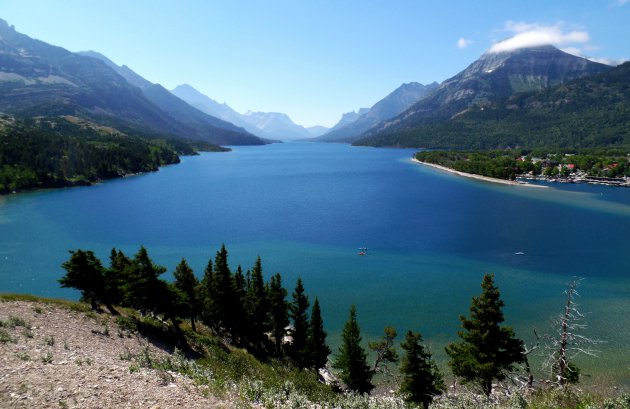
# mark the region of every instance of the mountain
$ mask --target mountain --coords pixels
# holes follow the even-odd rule
[[[177,120],[196,130],[196,136],[200,138],[209,134],[213,135],[212,142],[221,145],[259,145],[265,143],[257,137],[248,133],[245,129],[240,128],[229,122],[203,112],[167,90],[161,85],[152,83],[142,77],[126,66],[118,66],[102,54],[93,51],[79,52],[79,54],[99,59],[123,77],[130,84],[140,88],[145,98]],[[213,134],[215,127],[227,131],[220,134]]]
[[[369,109],[363,112],[360,110],[358,116],[349,118],[343,123],[341,122],[325,135],[320,138],[320,140],[329,141],[352,141],[374,126],[382,122],[392,118],[404,111],[439,87],[436,82],[426,85],[414,82],[403,84]]]
[[[187,84],[182,84],[170,91],[173,94],[204,113],[231,123],[239,127],[243,128],[248,132],[259,137],[269,137],[259,129],[248,121],[244,119],[242,114],[238,113],[226,104],[222,104],[201,93],[193,87]]]
[[[306,128],[309,133],[314,137],[318,137],[324,134],[329,131],[330,128],[323,126],[312,126]]]
[[[311,133],[305,128],[294,123],[289,116],[283,113],[271,112],[254,112],[250,111],[243,115],[243,118],[255,126],[266,135],[270,138],[282,140],[291,140],[312,138]]]
[[[497,102],[521,92],[535,91],[548,87],[561,84],[574,79],[607,71],[611,67],[563,52],[552,46],[542,46],[497,53],[487,52],[463,71],[445,81],[429,96],[421,100],[399,115],[374,127],[363,135],[359,144],[369,144],[377,140],[380,145],[401,145],[400,134],[412,135],[415,128],[432,124],[448,122],[472,109],[496,106]],[[418,140],[419,146],[427,145]]]
[[[466,111],[447,120],[422,123],[410,128],[375,135],[356,142],[373,146],[398,146],[461,149],[483,149],[519,147],[548,147],[571,151],[587,148],[630,148],[630,61],[613,68],[607,68],[602,72],[586,76],[535,91],[514,94],[503,98],[497,98],[485,104],[471,105]]]
[[[356,121],[369,111],[369,108],[360,108],[357,112],[353,111],[345,113],[343,113],[340,119],[328,132],[334,132],[355,122]]]
[[[191,86],[187,84],[182,84],[171,91],[172,93],[202,111],[209,114],[230,122],[244,128],[249,132],[260,137],[275,140],[289,140],[310,138],[314,137],[307,129],[294,123],[287,115],[282,113],[264,112],[248,112],[245,114],[241,114],[235,111],[226,104],[221,104],[201,93]]]
[[[4,21],[0,19],[0,111],[20,117],[32,117],[69,115],[85,119],[100,125],[112,127],[122,133],[154,138],[177,138],[185,140],[201,140],[212,143],[221,143],[243,136],[243,132],[208,126],[202,132],[194,126],[180,121],[147,99],[139,88],[131,84],[105,63],[95,58],[77,54],[18,33]]]

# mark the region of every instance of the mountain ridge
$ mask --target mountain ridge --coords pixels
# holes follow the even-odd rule
[[[440,85],[436,82],[426,85],[421,84],[417,82],[412,82],[403,84],[363,112],[359,111],[358,116],[349,118],[343,123],[344,119],[326,134],[319,138],[319,140],[326,141],[352,141],[358,138],[366,131],[380,123],[396,116],[432,92]]]
[[[548,147],[571,151],[588,148],[630,147],[630,86],[630,61],[600,73],[571,80],[562,84],[524,93],[519,93],[494,101],[492,105],[477,105],[449,120],[429,122],[405,129],[369,136],[356,142],[360,145],[417,147],[436,149],[474,149],[479,150],[521,147]]]
[[[176,138],[189,141],[200,140],[212,143],[223,142],[233,137],[241,137],[241,132],[209,126],[202,132],[190,125],[183,123],[155,105],[144,96],[141,89],[131,84],[102,60],[74,53],[62,48],[37,40],[18,32],[4,20],[0,20],[0,111],[21,117],[73,115],[116,128],[122,132],[150,138]]]
[[[446,126],[449,122],[471,110],[489,108],[514,95],[530,91],[537,91],[552,86],[556,86],[571,80],[607,71],[611,67],[565,53],[552,46],[544,46],[520,49],[512,52],[494,53],[485,53],[461,72],[443,82],[431,95],[417,102],[408,109],[390,120],[382,122],[362,135],[357,144],[369,144],[378,139],[379,146],[397,145],[401,143],[399,138],[401,134],[410,135],[415,128]],[[387,143],[388,135],[392,136],[391,141]]]
[[[202,136],[212,132],[215,127],[228,131],[225,135],[215,136],[213,142],[220,145],[255,145],[264,144],[261,140],[244,129],[229,122],[203,112],[167,90],[162,85],[151,83],[125,65],[119,66],[102,54],[92,51],[77,53],[101,60],[124,78],[130,84],[138,87],[149,101],[179,121],[186,124],[195,130],[197,134]]]

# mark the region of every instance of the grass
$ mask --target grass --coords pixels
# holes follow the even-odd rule
[[[28,294],[15,294],[5,293],[0,295],[0,302],[22,301],[27,302],[39,303],[59,306],[64,307],[70,310],[85,313],[91,312],[91,308],[88,304],[79,302],[60,299],[47,298]]]

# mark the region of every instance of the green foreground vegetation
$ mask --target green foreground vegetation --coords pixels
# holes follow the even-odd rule
[[[605,396],[578,388],[579,372],[573,361],[576,351],[589,351],[592,344],[580,334],[582,316],[576,308],[574,297],[578,282],[572,283],[567,291],[566,307],[558,322],[559,336],[539,340],[541,345],[525,345],[503,321],[503,302],[491,274],[484,275],[481,294],[472,300],[469,317],[461,317],[460,341],[448,345],[449,365],[458,382],[448,389],[420,334],[408,330],[401,346],[405,354],[399,359],[395,346],[396,330],[386,326],[383,338],[367,346],[377,358],[372,366],[368,365],[366,351],[362,343],[356,309],[352,306],[342,334],[342,344],[332,358],[332,374],[328,348],[318,300],[314,301],[310,316],[307,312],[310,304],[301,279],[297,282],[290,302],[279,273],[264,283],[260,257],[245,274],[239,266],[233,274],[228,265],[227,251],[224,245],[208,263],[202,280],[198,281],[184,258],[177,266],[172,284],[158,278],[166,268],[153,264],[144,247],[132,258],[113,248],[109,267],[105,269],[91,251],[75,250],[63,265],[66,275],[59,280],[62,286],[79,289],[86,304],[42,299],[32,296],[2,295],[4,301],[19,300],[56,303],[94,317],[105,306],[116,321],[119,334],[140,333],[153,342],[172,346],[173,354],[167,359],[151,356],[149,351],[130,358],[130,372],[142,367],[178,372],[192,379],[208,394],[236,398],[244,408],[256,403],[268,408],[301,407],[338,408],[469,408],[583,408],[630,409],[630,396],[619,391]],[[527,356],[539,346],[549,351],[548,367],[549,379],[533,379]],[[0,326],[0,342],[8,342],[1,327],[11,324],[3,321]],[[389,371],[387,363],[400,364],[397,370]]]
[[[73,117],[61,117],[17,119],[7,115],[0,117],[0,194],[30,189],[87,185],[103,180],[156,170],[163,165],[179,163],[179,155],[193,155],[198,150],[225,150],[214,145],[171,139],[147,138],[129,135],[119,132],[114,128],[101,126]]]

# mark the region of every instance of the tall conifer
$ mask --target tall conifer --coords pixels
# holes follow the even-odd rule
[[[300,368],[305,368],[310,366],[310,360],[309,353],[307,349],[307,342],[309,322],[307,313],[309,305],[308,297],[305,292],[301,278],[298,278],[295,289],[292,296],[293,298],[290,308],[290,314],[293,321],[292,342],[290,350],[291,356]]]
[[[442,377],[430,353],[422,344],[422,336],[418,333],[413,333],[408,330],[405,340],[401,344],[401,348],[406,352],[402,359],[400,368],[403,378],[400,390],[406,396],[406,400],[412,402],[422,404],[426,409],[433,400],[434,396],[441,394],[445,387]]]
[[[317,370],[326,366],[327,360],[331,352],[331,351],[326,342],[326,338],[327,334],[324,328],[319,302],[317,298],[315,298],[312,308],[308,333],[307,348],[310,359],[310,365]]]
[[[339,349],[339,354],[334,361],[333,367],[340,370],[340,377],[349,389],[361,393],[369,393],[374,387],[371,381],[373,375],[367,363],[367,356],[364,348],[360,345],[361,341],[360,330],[359,326],[357,322],[356,307],[353,305],[350,310],[349,319],[345,324],[342,333],[342,343]]]
[[[267,304],[261,259],[259,255],[250,274],[249,284],[246,296],[246,309],[248,320],[248,338],[255,348],[260,349],[264,347],[266,337],[265,333],[268,329],[268,317]]]
[[[499,325],[504,321],[502,309],[505,304],[500,298],[499,289],[494,286],[494,274],[485,274],[483,279],[481,296],[472,298],[470,310],[470,318],[460,317],[462,330],[457,333],[463,342],[449,344],[446,348],[446,352],[450,357],[449,365],[453,373],[466,381],[478,383],[485,394],[489,396],[492,390],[492,379],[502,381],[513,368],[516,363],[524,362],[524,349],[523,342],[515,337],[514,332],[511,327]]]
[[[233,313],[233,337],[237,338],[241,344],[246,334],[247,320],[247,314],[245,309],[246,295],[246,291],[247,291],[245,278],[242,271],[242,268],[239,264],[233,278],[233,292],[234,296],[231,305]]]
[[[182,311],[187,314],[190,319],[192,330],[196,331],[195,321],[200,309],[200,304],[197,297],[197,289],[199,282],[195,276],[193,271],[183,257],[181,261],[177,266],[173,274],[175,279],[174,284],[175,288],[180,292],[181,300],[183,304]]]
[[[212,299],[212,315],[217,323],[217,327],[223,332],[231,332],[233,323],[232,311],[230,309],[230,304],[233,299],[233,290],[232,275],[228,263],[228,253],[223,243],[221,248],[216,254],[215,259],[213,280],[211,293]]]
[[[270,325],[274,340],[275,353],[279,356],[282,352],[282,344],[285,333],[285,328],[289,325],[288,304],[286,299],[287,291],[282,285],[281,275],[277,272],[271,279],[267,288],[267,298],[269,306],[269,311]]]

